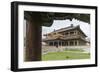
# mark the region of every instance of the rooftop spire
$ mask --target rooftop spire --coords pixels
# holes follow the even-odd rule
[[[71,27],[73,27],[73,24],[71,24]]]

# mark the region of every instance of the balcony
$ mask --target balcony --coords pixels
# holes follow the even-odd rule
[[[84,40],[86,39],[82,36],[80,35],[76,35],[74,34],[72,35],[66,35],[68,36],[64,35],[63,38],[64,39],[76,39],[80,38]]]

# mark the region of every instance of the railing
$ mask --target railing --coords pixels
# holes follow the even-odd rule
[[[85,37],[84,37],[80,35],[69,35],[62,37],[66,39],[70,39],[73,38],[71,39],[76,38],[80,38],[86,40]]]
[[[79,35],[66,35],[68,36],[64,36],[63,38],[68,39],[75,38],[79,38],[81,36]]]
[[[60,52],[65,50],[72,49],[76,49],[83,50],[87,52],[90,52],[90,46],[86,46],[88,45],[84,46],[59,46],[58,48],[55,46],[42,46],[42,54],[46,54],[50,52],[59,52],[60,50]]]
[[[84,40],[86,40],[85,37],[81,36],[82,35],[78,35],[72,34],[74,35],[65,35],[61,36],[61,38],[68,39],[80,38]],[[48,36],[50,37],[46,37],[49,38],[54,38],[52,37]],[[56,37],[58,36],[53,36]]]

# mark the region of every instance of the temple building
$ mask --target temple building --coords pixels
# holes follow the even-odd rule
[[[75,26],[74,27],[72,23],[71,26],[63,28],[56,30],[55,30],[52,32],[45,34],[43,35],[47,38],[42,39],[42,43],[43,41],[46,45],[51,46],[58,46],[56,47],[61,46],[81,46],[86,45],[87,41],[86,42],[86,37],[87,37],[85,33],[81,30],[79,25]]]

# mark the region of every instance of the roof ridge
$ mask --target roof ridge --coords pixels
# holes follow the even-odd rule
[[[80,25],[75,25],[77,26],[70,26],[58,29],[49,33],[48,34],[56,32],[58,32],[66,30],[74,29],[80,27]]]
[[[76,25],[78,26],[70,26],[62,28],[55,30],[56,31],[63,29],[69,28],[73,27],[71,28],[75,27],[73,28],[78,27],[81,25]]]

